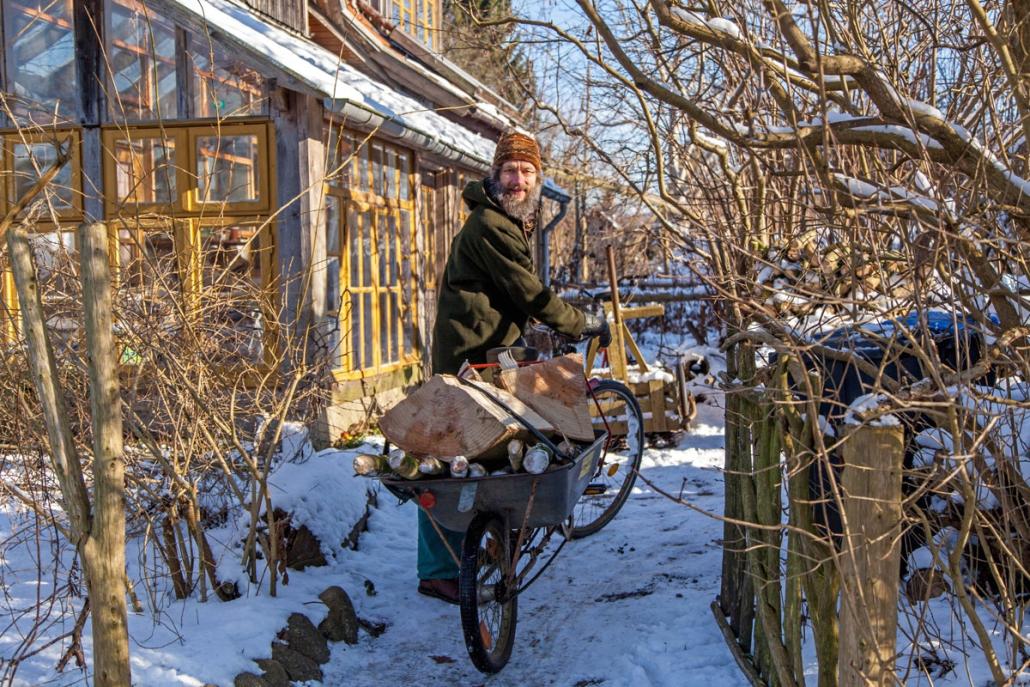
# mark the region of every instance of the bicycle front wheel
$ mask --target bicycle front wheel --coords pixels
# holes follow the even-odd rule
[[[607,429],[609,437],[596,472],[576,505],[573,514],[572,538],[581,538],[597,532],[612,520],[624,504],[630,494],[641,463],[644,447],[644,423],[641,409],[634,395],[624,384],[611,380],[604,380],[597,384],[588,400],[595,429]]]

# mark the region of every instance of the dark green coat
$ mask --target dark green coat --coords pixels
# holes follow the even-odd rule
[[[528,319],[532,317],[563,334],[579,337],[584,326],[584,316],[581,311],[565,303],[539,280],[533,269],[531,247],[520,223],[507,216],[502,209],[485,191],[483,182],[473,182],[466,186],[462,196],[470,208],[470,215],[453,241],[439,289],[438,307],[433,335],[432,352],[433,372],[455,374],[466,359],[472,363],[485,362],[486,351],[493,347],[510,345],[521,336]]]

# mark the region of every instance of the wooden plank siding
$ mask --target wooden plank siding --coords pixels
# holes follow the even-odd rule
[[[243,0],[246,5],[265,17],[273,20],[280,24],[301,34],[306,33],[308,21],[307,16],[307,5],[306,0]]]

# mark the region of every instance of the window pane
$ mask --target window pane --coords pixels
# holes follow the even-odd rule
[[[409,200],[412,196],[410,186],[411,180],[409,171],[409,161],[407,153],[399,152],[397,162],[400,173],[400,191],[399,196],[401,200]]]
[[[362,367],[372,367],[374,359],[373,356],[373,350],[375,345],[373,325],[373,320],[374,314],[372,309],[373,303],[373,294],[366,292],[363,296],[363,354]]]
[[[146,204],[174,204],[177,200],[176,159],[175,140],[155,137],[136,137],[132,139],[120,139],[115,144],[115,150],[110,152],[115,158],[115,169],[117,198],[120,202]]]
[[[200,117],[215,117],[242,116],[263,114],[265,108],[264,81],[258,72],[231,58],[218,43],[206,36],[191,34],[188,53],[194,70],[194,115]]]
[[[340,306],[340,261],[338,257],[330,257],[327,262],[327,276],[326,305],[327,311],[331,313],[337,312]]]
[[[80,333],[81,283],[79,276],[79,260],[75,244],[74,233],[65,231],[36,234],[31,237],[30,244],[37,272],[37,281],[47,325],[53,337],[55,348],[59,350],[71,346]]]
[[[203,323],[208,335],[205,340],[213,346],[209,353],[211,360],[223,360],[229,363],[245,361],[258,364],[263,357],[264,322],[262,305],[265,298],[260,243],[258,233],[253,227],[235,225],[226,227],[206,228],[201,231],[201,252],[203,285],[202,300]]]
[[[347,321],[350,328],[350,338],[351,342],[350,349],[350,364],[349,369],[354,370],[358,370],[365,366],[364,360],[362,356],[363,350],[361,333],[362,329],[361,294],[356,294],[352,297],[351,314]]]
[[[326,340],[326,348],[330,361],[330,368],[335,369],[339,368],[341,364],[340,335],[340,321],[339,316],[328,318]]]
[[[340,198],[331,195],[326,197],[327,264],[327,280],[326,303],[327,312],[336,313],[340,307],[340,218]]]
[[[340,256],[340,212],[341,200],[338,196],[330,195],[325,195],[326,213],[326,236],[327,254],[331,256]]]
[[[391,262],[393,258],[393,240],[395,220],[385,208],[376,213],[380,222],[379,227],[379,285],[385,287],[390,284]]]
[[[78,91],[74,59],[75,51],[72,21],[73,17],[71,0],[3,0],[4,27],[7,46],[8,91],[14,93],[21,102],[15,107],[18,115],[34,109],[34,119],[38,122],[51,121],[56,109],[59,120],[73,118],[78,109]]]
[[[39,178],[44,173],[55,163],[58,154],[55,145],[49,142],[39,142],[35,143],[15,143],[11,148],[13,158],[14,192],[11,202],[15,201],[27,192]],[[48,200],[56,210],[69,209],[73,206],[74,190],[72,184],[73,165],[70,161],[64,165],[51,183],[46,186],[45,193]],[[70,146],[72,140],[67,138],[59,145]]]
[[[177,312],[177,302],[181,297],[181,284],[174,239],[170,232],[160,231],[150,231],[142,232],[134,229],[124,228],[119,231],[119,243],[120,283],[119,296],[125,316],[141,320],[157,317],[159,321],[153,324],[167,324],[167,319],[175,316]]]
[[[412,232],[412,217],[409,211],[401,210],[399,214],[400,222],[400,233],[401,256],[398,262],[399,268],[399,291],[402,297],[403,323],[403,355],[411,355],[414,351],[414,314],[416,306],[416,301],[413,289],[412,250],[410,239]]]
[[[392,148],[385,151],[386,155],[384,166],[384,194],[386,198],[397,198],[397,168],[396,153]]]
[[[373,144],[371,152],[373,191],[374,195],[382,196],[383,192],[383,150],[381,146]]]
[[[114,86],[111,101],[112,117],[134,119],[173,118],[177,116],[177,94],[174,25],[156,14],[146,6],[133,0],[115,0],[108,4],[109,12],[108,58]]]
[[[369,191],[369,177],[368,154],[368,146],[363,146],[356,151],[357,159],[357,164],[358,186],[359,190],[365,192]]]
[[[363,232],[361,245],[362,255],[362,286],[370,287],[373,285],[372,266],[372,259],[374,248],[372,236],[372,223],[373,215],[371,211],[367,210],[360,215]]]
[[[350,256],[349,266],[350,278],[350,285],[353,287],[360,287],[362,283],[361,267],[361,263],[363,227],[359,223],[356,209],[353,205],[349,205],[347,212],[347,228],[349,240],[348,248]]]
[[[379,343],[383,364],[388,364],[395,361],[390,343],[390,331],[392,323],[392,314],[388,292],[380,292],[379,297],[380,338]]]
[[[197,138],[197,169],[199,198],[201,202],[246,202],[259,200],[258,173],[259,166],[258,157],[259,146],[257,135],[233,135],[231,136],[205,136]]]

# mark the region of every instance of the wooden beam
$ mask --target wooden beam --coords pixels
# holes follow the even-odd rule
[[[79,86],[79,107],[82,126],[82,148],[81,165],[83,200],[83,211],[87,218],[101,221],[104,217],[103,169],[101,132],[100,128],[106,106],[105,92],[106,74],[104,58],[103,29],[105,25],[102,0],[74,0],[73,7],[75,30],[75,55]]]
[[[301,241],[300,246],[306,296],[301,315],[301,326],[307,330],[312,360],[320,360],[329,353],[324,349],[327,338],[326,305],[327,281],[327,250],[325,196],[325,175],[326,157],[322,131],[324,119],[321,102],[310,95],[296,94],[298,124],[297,132],[299,201]],[[279,173],[293,174],[295,170],[285,169]]]
[[[654,317],[664,317],[665,313],[665,309],[663,305],[657,304],[641,306],[622,307],[621,310],[622,319],[624,320]],[[603,304],[606,312],[611,312],[611,304],[607,302]]]
[[[301,194],[299,174],[300,156],[298,146],[299,130],[297,98],[302,97],[298,93],[283,89],[273,89],[270,108],[275,131],[276,181],[274,195],[276,207],[280,209],[276,222],[276,243],[283,300],[283,323],[289,332],[296,331],[301,311],[303,256],[300,206],[297,201]]]

